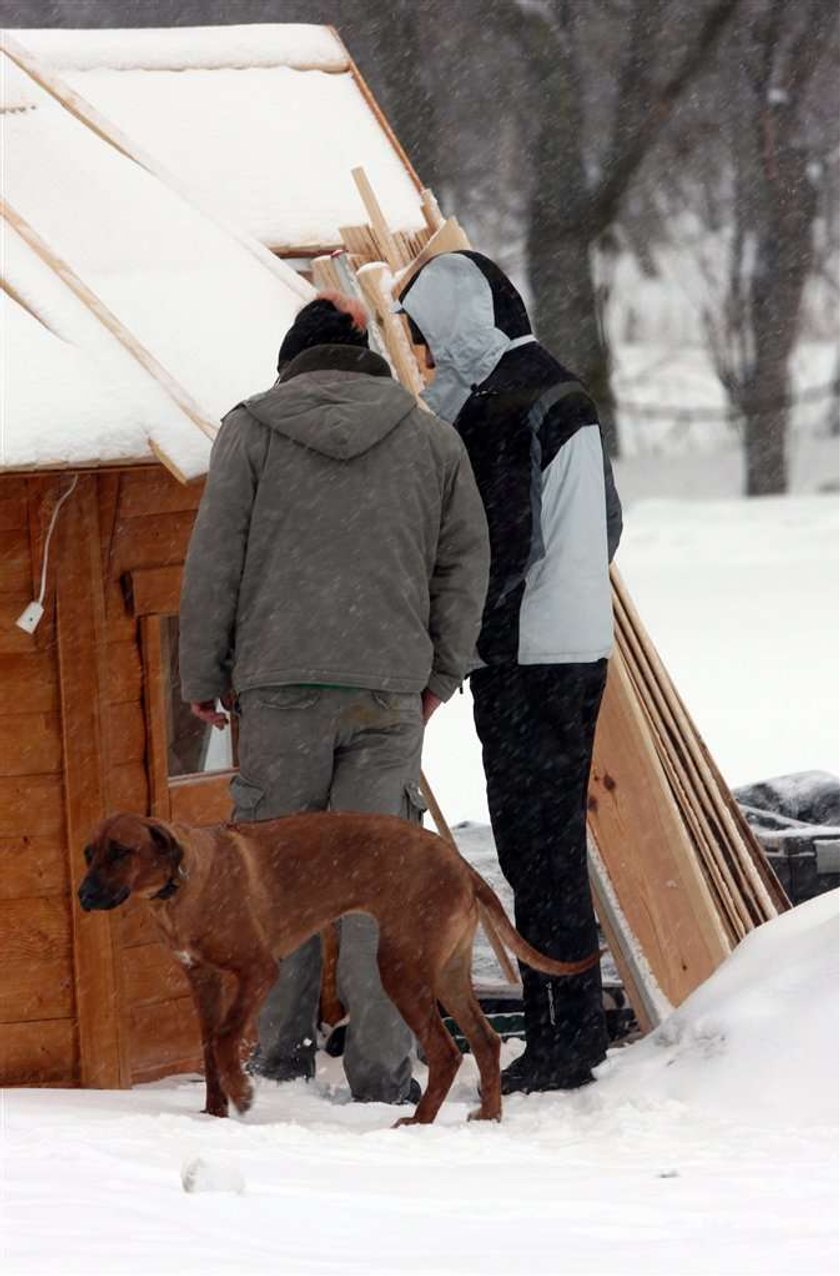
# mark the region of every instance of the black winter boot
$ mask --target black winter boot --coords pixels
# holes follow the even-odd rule
[[[246,1066],[246,1071],[250,1074],[280,1083],[300,1079],[308,1081],[313,1079],[316,1071],[315,1052],[304,1048],[295,1051],[291,1057],[282,1057],[263,1054],[262,1049],[258,1046],[251,1056]]]
[[[574,1089],[594,1080],[591,1069],[605,1059],[607,1043],[606,1021],[603,1010],[600,971],[596,968],[582,975],[568,978],[554,978],[522,967],[526,1051],[502,1072],[502,1093]]]

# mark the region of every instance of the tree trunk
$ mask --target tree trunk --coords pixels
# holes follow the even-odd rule
[[[619,450],[610,373],[610,357],[603,333],[593,275],[592,232],[587,222],[586,209],[589,199],[581,145],[581,133],[574,78],[557,47],[549,43],[533,50],[539,62],[535,69],[543,102],[532,150],[533,182],[528,213],[526,245],[535,333],[557,358],[585,383],[597,405],[607,447],[614,458]]]
[[[787,439],[792,396],[790,360],[798,339],[802,300],[814,257],[813,229],[817,211],[817,190],[808,173],[808,152],[798,140],[792,103],[782,101],[766,106],[759,124],[763,163],[751,304],[755,362],[742,401],[745,419],[746,495],[783,494],[788,488]]]
[[[615,403],[611,387],[609,352],[603,336],[591,265],[591,246],[585,237],[572,235],[553,226],[553,208],[539,207],[540,199],[534,198],[529,221],[527,248],[530,284],[533,298],[532,315],[537,336],[587,387],[597,405],[606,443],[612,456],[618,455],[618,440],[615,419]]]

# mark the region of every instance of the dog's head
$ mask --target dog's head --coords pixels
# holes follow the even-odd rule
[[[108,818],[98,826],[84,852],[88,870],[79,888],[78,895],[83,910],[110,910],[118,907],[133,894],[138,894],[148,899],[172,890],[181,869],[182,849],[170,828],[163,822],[133,814],[120,814]]]

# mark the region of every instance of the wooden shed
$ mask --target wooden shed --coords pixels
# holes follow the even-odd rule
[[[309,283],[244,231],[226,228],[230,209],[209,213],[211,201],[161,177],[162,169],[55,72],[10,39],[2,55],[4,166],[2,307],[5,374],[0,453],[0,1084],[123,1086],[189,1067],[197,1062],[197,1036],[191,1002],[180,970],[155,940],[141,908],[91,916],[80,913],[74,891],[84,871],[82,849],[93,825],[111,809],[133,809],[200,823],[226,817],[231,759],[221,739],[210,740],[180,704],[176,681],[177,613],[181,570],[217,421],[238,399],[271,382],[277,345],[297,309],[312,293]],[[365,106],[377,153],[396,153],[378,115]],[[43,598],[44,615],[32,633],[15,623],[29,604]],[[311,28],[309,44],[336,49],[333,35]],[[305,210],[308,192],[295,188],[290,203]],[[314,252],[330,248],[329,235],[305,245]],[[414,177],[403,167],[400,179],[417,197]],[[284,66],[284,77],[312,75]],[[332,83],[339,67],[320,77]]]

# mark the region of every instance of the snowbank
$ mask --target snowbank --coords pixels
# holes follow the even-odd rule
[[[198,1114],[203,1091],[187,1077],[130,1092],[8,1091],[2,1096],[6,1267],[9,1276],[104,1271],[110,1276],[344,1273],[456,1273],[460,1276],[524,1273],[546,1276],[830,1276],[838,1261],[836,1085],[837,1062],[837,893],[805,905],[759,931],[651,1039],[611,1055],[597,1084],[577,1093],[508,1098],[501,1126],[465,1125],[475,1094],[474,1062],[468,1058],[435,1126],[392,1132],[393,1108],[350,1103],[338,1061],[325,1060],[313,1084],[263,1085],[247,1120],[218,1121]]]
[[[782,1128],[837,1125],[838,1119],[838,1064],[840,1060],[840,890],[809,901],[749,935],[728,961],[650,1036],[608,1063],[604,1092],[614,1099],[654,1090],[660,1097],[680,1100],[694,1110],[737,1121],[776,1124]]]

